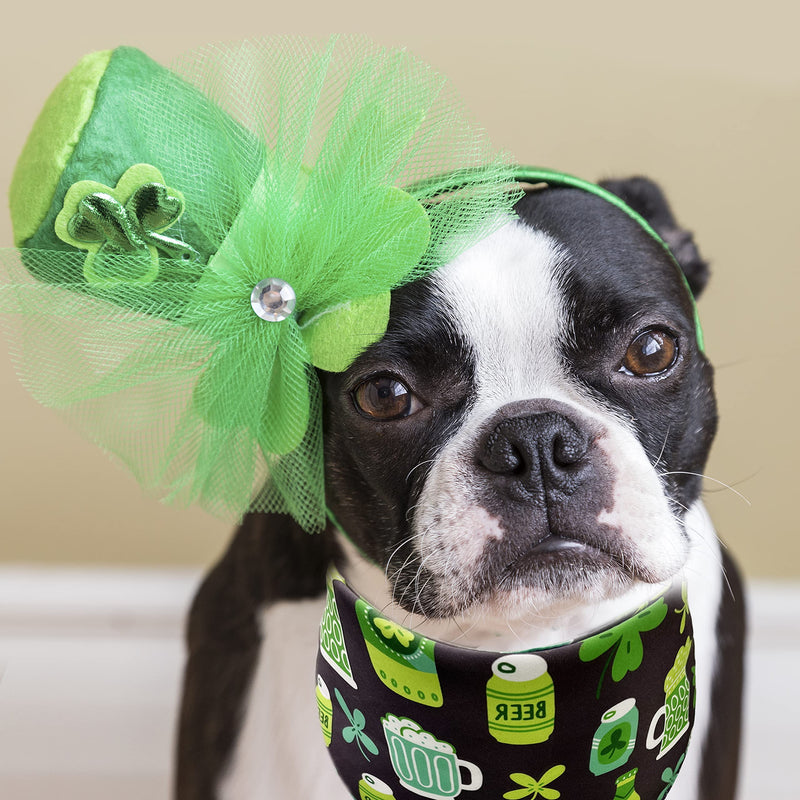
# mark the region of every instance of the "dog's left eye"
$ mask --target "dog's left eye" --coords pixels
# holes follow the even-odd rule
[[[678,343],[676,338],[664,330],[656,329],[648,329],[639,334],[631,343],[626,352],[620,371],[638,377],[644,377],[657,375],[666,371],[676,362],[678,354]]]
[[[421,403],[405,384],[391,376],[379,376],[363,382],[357,386],[353,393],[353,399],[358,410],[363,414],[373,419],[384,421],[399,419],[413,414],[422,407]]]

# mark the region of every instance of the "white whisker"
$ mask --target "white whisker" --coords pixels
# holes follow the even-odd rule
[[[705,474],[687,471],[670,471],[659,473],[663,477],[674,475],[684,475],[698,477],[704,480],[711,481],[732,492],[742,500],[749,506],[752,505],[751,501],[744,495],[729,484]]]
[[[405,480],[408,482],[413,472],[423,466],[434,463],[436,459],[428,459],[420,462],[413,467],[408,473]]]

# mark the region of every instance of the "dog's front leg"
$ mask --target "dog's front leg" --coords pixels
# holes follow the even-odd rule
[[[316,716],[313,667],[323,600],[308,600],[324,593],[326,568],[334,554],[330,538],[325,535],[308,535],[287,517],[248,514],[222,558],[205,579],[196,596],[188,620],[188,650],[178,736],[175,794],[177,800],[210,800],[329,795],[297,792],[311,766],[303,763],[290,785],[291,765],[306,750],[319,751],[320,760],[328,760]],[[292,787],[285,794],[278,790],[283,785]]]

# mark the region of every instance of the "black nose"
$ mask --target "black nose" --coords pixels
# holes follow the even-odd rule
[[[591,463],[587,455],[590,447],[590,436],[576,422],[557,412],[550,411],[513,417],[504,419],[485,435],[479,445],[478,463],[492,474],[492,482],[513,496],[545,500],[547,494],[554,491],[570,495],[584,480]]]

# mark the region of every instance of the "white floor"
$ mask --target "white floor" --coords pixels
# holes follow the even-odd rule
[[[183,654],[181,639],[183,614],[200,575],[193,572],[49,570],[0,568],[0,799],[5,800],[167,800],[170,793],[170,767],[175,713]],[[747,734],[740,800],[796,800],[798,793],[793,781],[797,719],[800,714],[800,619],[800,584],[757,584],[750,587],[751,644],[747,698]]]

